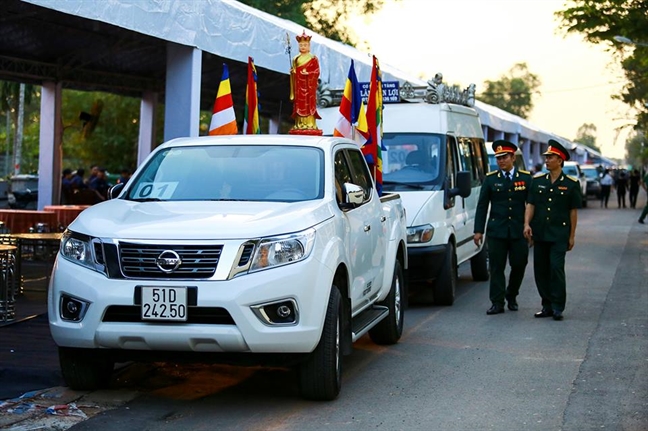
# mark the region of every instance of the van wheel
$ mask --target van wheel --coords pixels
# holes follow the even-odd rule
[[[334,400],[340,392],[341,384],[341,352],[340,347],[342,322],[341,321],[341,313],[342,301],[340,292],[336,286],[332,286],[321,338],[316,348],[300,366],[300,392],[303,398],[314,400]]]
[[[454,245],[450,242],[446,247],[445,260],[439,276],[434,285],[434,300],[437,305],[445,305],[449,306],[453,304],[455,296],[455,292],[457,281],[457,260]]]
[[[110,356],[98,349],[85,349],[79,348],[59,347],[59,360],[63,378],[65,382],[71,389],[78,390],[92,390],[106,388],[109,386],[114,366],[114,361],[110,360]]]
[[[481,251],[476,255],[472,257],[470,261],[471,267],[471,271],[472,277],[474,281],[485,281],[489,280],[488,255],[487,245],[484,244]]]
[[[370,337],[374,343],[381,345],[388,345],[397,343],[402,334],[404,317],[403,309],[404,299],[404,278],[402,269],[399,261],[397,260],[395,265],[392,283],[390,291],[386,299],[379,304],[389,307],[389,315],[381,321],[369,331]]]

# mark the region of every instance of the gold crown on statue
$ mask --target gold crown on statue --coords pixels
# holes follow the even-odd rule
[[[298,35],[296,36],[296,40],[299,42],[306,41],[310,42],[310,41],[312,37],[311,35],[307,35],[304,30],[302,34],[303,35]]]

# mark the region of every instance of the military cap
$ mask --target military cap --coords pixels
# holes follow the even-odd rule
[[[499,157],[508,154],[515,154],[518,147],[514,144],[508,141],[504,140],[497,140],[492,143],[493,150],[495,153],[495,157]]]
[[[549,139],[548,144],[548,150],[542,155],[548,155],[552,154],[557,155],[563,160],[566,161],[570,159],[569,152],[557,141],[553,139]]]

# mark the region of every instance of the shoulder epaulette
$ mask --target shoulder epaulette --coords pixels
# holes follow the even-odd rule
[[[530,176],[530,172],[525,170],[518,170],[518,172],[525,174],[529,174]]]
[[[572,176],[568,175],[566,175],[566,177],[575,182],[576,182],[580,181],[576,178]]]
[[[491,171],[486,174],[488,176],[495,174],[499,171],[495,170],[493,171]]]
[[[546,175],[546,173],[540,172],[536,174],[535,173],[534,178],[539,178]]]

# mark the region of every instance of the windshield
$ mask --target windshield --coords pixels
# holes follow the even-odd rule
[[[197,146],[171,148],[158,152],[135,178],[129,182],[127,199],[141,201],[196,201],[213,200],[236,201],[281,201],[290,202],[316,199],[323,197],[324,182],[323,177],[323,154],[321,150],[311,147],[283,146]]]
[[[579,176],[577,168],[575,165],[567,165],[563,166],[563,172],[568,175],[572,176],[576,178],[579,178]]]
[[[582,172],[584,173],[586,178],[591,180],[595,180],[599,179],[599,177],[598,172],[596,168],[582,168]]]
[[[438,162],[444,159],[444,155],[446,139],[444,135],[438,134],[429,134],[385,133],[382,141],[387,150],[387,157],[383,157],[383,189],[387,191],[400,191],[416,189],[434,190],[442,187],[444,175],[443,165]]]

